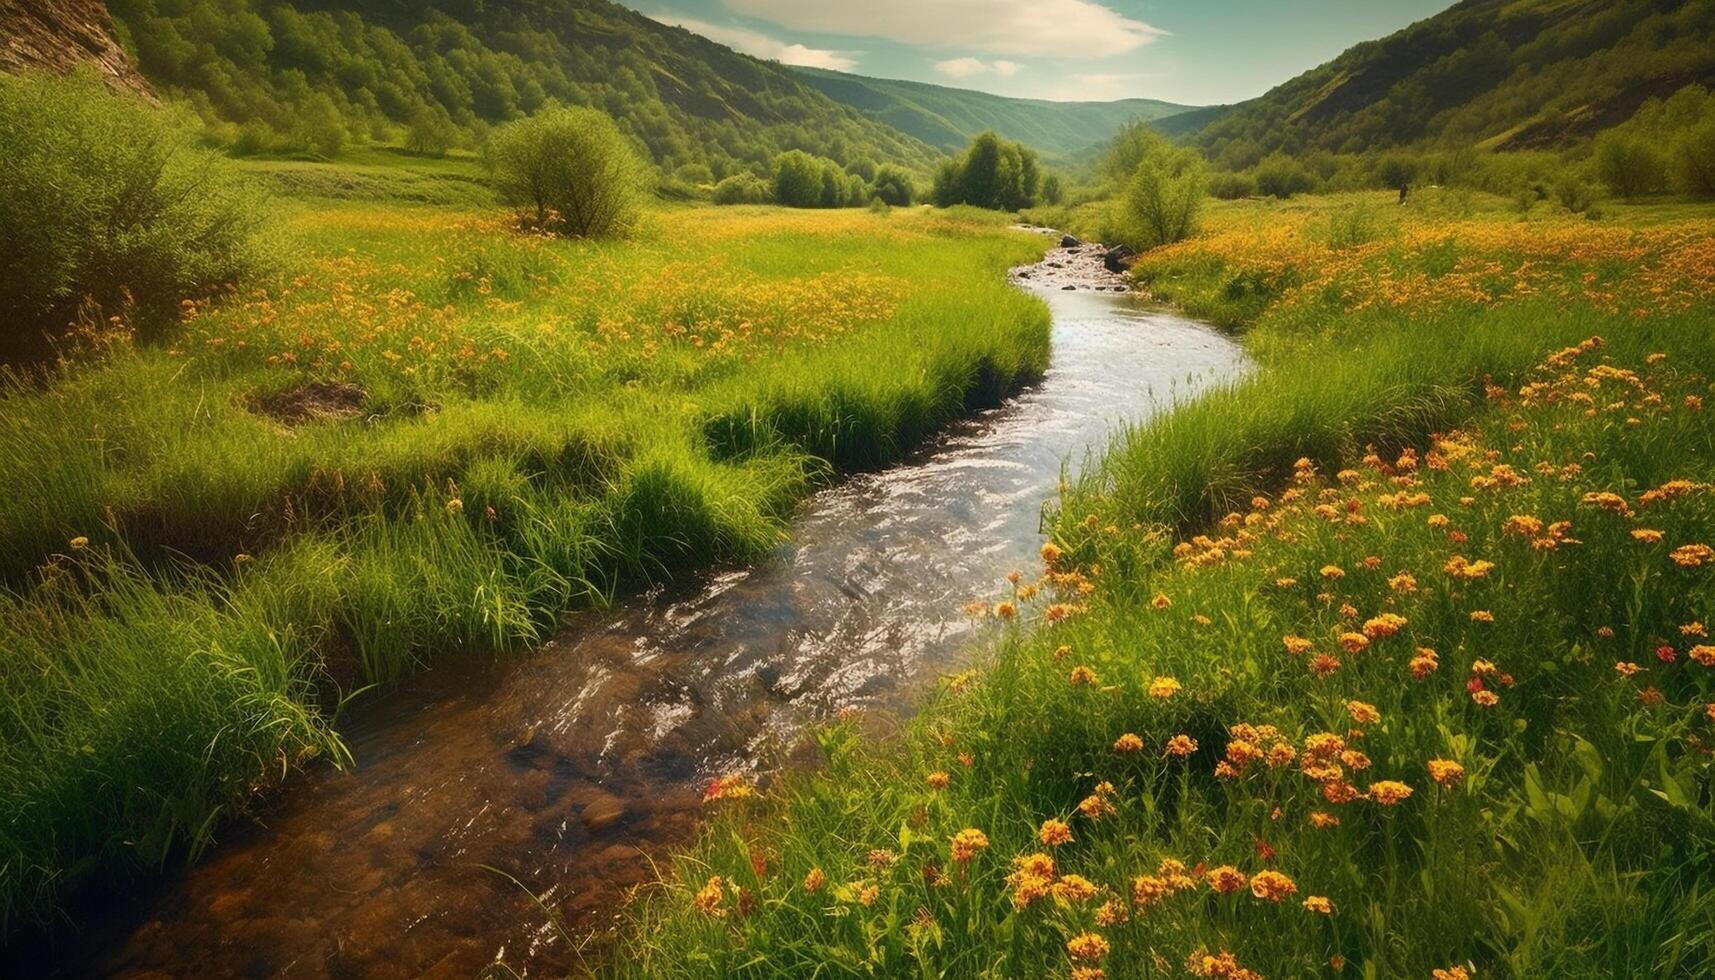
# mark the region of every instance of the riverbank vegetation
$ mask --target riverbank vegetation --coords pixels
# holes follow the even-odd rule
[[[10,372],[0,393],[0,674],[0,917],[9,925],[45,913],[68,887],[195,852],[252,793],[310,757],[343,757],[333,718],[344,698],[438,658],[515,649],[542,635],[562,609],[719,562],[751,559],[775,547],[795,503],[833,472],[882,466],[946,422],[1040,374],[1047,361],[1047,319],[1041,303],[1004,285],[1004,271],[1044,248],[986,212],[826,213],[650,205],[635,213],[629,238],[571,238],[518,230],[472,163],[394,159],[366,167],[290,162],[245,167],[272,180],[273,266],[175,298],[173,314],[145,335],[122,307],[100,321],[101,342],[66,348],[59,363]]]
[[[1708,893],[1715,647],[1710,645],[1715,425],[1704,410],[1715,368],[1707,337],[1715,240],[1707,212],[1685,207],[1611,209],[1600,223],[1564,213],[1521,216],[1502,198],[1418,193],[1404,209],[1382,194],[1213,205],[1201,235],[1142,255],[1133,271],[1146,288],[1243,333],[1261,365],[1250,378],[1127,432],[1065,486],[1040,566],[971,611],[994,622],[972,669],[944,679],[900,739],[874,746],[847,720],[819,734],[826,768],[757,786],[741,776],[710,784],[711,827],[641,907],[609,972],[629,976],[772,976],[808,972],[1105,977],[1697,975],[1715,968],[1715,906]]]

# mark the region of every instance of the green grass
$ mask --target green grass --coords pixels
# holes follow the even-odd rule
[[[1228,311],[1262,361],[1255,375],[1124,434],[1066,489],[1053,529],[1059,555],[1019,587],[1017,619],[993,626],[975,669],[945,682],[898,740],[865,745],[852,722],[822,732],[823,770],[786,775],[757,795],[718,801],[706,833],[641,904],[607,973],[624,976],[1044,976],[1185,977],[1189,958],[1226,951],[1263,976],[1418,976],[1463,965],[1482,977],[1700,976],[1715,967],[1710,739],[1715,737],[1715,650],[1701,633],[1715,611],[1710,565],[1673,561],[1674,549],[1715,539],[1715,425],[1700,405],[1715,392],[1715,356],[1706,341],[1707,216],[1641,232],[1583,224],[1524,225],[1497,215],[1413,218],[1355,250],[1314,237],[1314,223],[1342,202],[1310,202],[1298,216],[1247,217],[1141,260],[1139,274],[1194,307]],[[1156,901],[1162,861],[1285,874],[1297,891],[1279,903],[1194,882]],[[1357,756],[1340,757],[1332,803],[1303,757],[1317,732],[1338,735]],[[1246,277],[1285,285],[1246,311],[1232,304],[1226,285]],[[963,865],[950,844],[967,827],[984,832],[988,846]],[[1057,877],[1024,877],[1015,859],[1048,852]],[[1438,787],[1426,768],[1430,759],[1459,762],[1464,777]],[[1092,932],[1110,951],[1080,962],[1067,943]],[[1065,820],[1073,840],[1055,847],[1037,837],[1045,820]],[[1413,790],[1394,806],[1364,791],[1390,779]],[[1283,754],[1222,776],[1217,763],[1246,759],[1251,747]],[[1199,745],[1184,759],[1163,751],[1176,734]],[[1467,686],[1474,676],[1500,701],[1485,708]],[[1618,493],[1630,515],[1604,508],[1593,493]],[[1646,495],[1672,480],[1692,481],[1683,495]],[[1330,899],[1331,916],[1300,907],[1309,895]],[[1183,685],[1168,698],[1150,692],[1163,676]],[[1606,343],[1551,356],[1596,334]]]
[[[11,378],[0,396],[0,578],[6,586],[0,621],[0,918],[7,926],[48,913],[57,894],[98,876],[157,866],[204,845],[220,820],[310,756],[342,758],[334,712],[354,690],[395,680],[435,658],[517,649],[537,639],[567,605],[601,603],[624,589],[762,555],[779,542],[794,505],[837,471],[886,465],[938,427],[1041,374],[1048,356],[1044,305],[1004,285],[1004,269],[1041,253],[1041,241],[962,214],[792,213],[769,208],[660,209],[632,243],[566,242],[516,235],[490,210],[469,210],[458,195],[391,201],[405,185],[463,186],[457,161],[415,170],[264,163],[296,195],[281,201],[281,253],[292,257],[278,278],[197,308],[159,344],[74,362],[44,378]],[[321,415],[283,411],[331,390]],[[360,184],[361,194],[324,194],[327,181]]]

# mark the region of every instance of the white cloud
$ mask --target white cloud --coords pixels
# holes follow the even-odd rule
[[[797,43],[786,42],[746,28],[720,25],[667,13],[649,15],[660,23],[681,27],[739,51],[761,58],[778,61],[784,64],[844,71],[848,71],[857,66],[860,52],[813,48]]]
[[[985,62],[977,58],[965,56],[936,62],[933,66],[937,72],[954,79],[960,79],[976,75],[990,73],[1002,77],[1012,77],[1020,71],[1022,66],[1014,62],[1003,60]]]
[[[794,30],[881,38],[909,44],[952,45],[1001,55],[1050,55],[1079,58],[1106,57],[1130,52],[1166,33],[1146,23],[1127,17],[1093,0],[869,0],[865,2],[808,3],[803,0],[726,0],[729,7],[740,13],[765,19]]]
[[[934,66],[936,71],[944,75],[954,78],[961,78],[983,73],[989,70],[989,66],[982,61],[973,57],[962,57],[938,62]]]

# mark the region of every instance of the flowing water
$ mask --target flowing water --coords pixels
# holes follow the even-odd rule
[[[694,834],[702,787],[712,775],[781,764],[809,725],[847,707],[880,715],[907,708],[917,683],[956,666],[973,625],[959,610],[967,600],[998,595],[1006,572],[1035,563],[1043,504],[1053,497],[1065,463],[1075,466],[1122,422],[1141,418],[1245,369],[1239,348],[1210,329],[1115,292],[1064,288],[1093,257],[1058,250],[1021,281],[1042,294],[1053,310],[1052,364],[1044,379],[1003,406],[963,422],[892,470],[845,480],[811,498],[775,555],[750,569],[712,573],[684,590],[653,593],[607,612],[582,614],[535,655],[504,662],[446,663],[362,709],[346,728],[355,768],[307,772],[255,821],[228,831],[209,857],[120,909],[83,936],[72,972],[137,977],[470,977],[498,956],[527,976],[553,975],[578,965],[578,956],[519,882],[562,918],[573,936],[606,926],[629,888],[653,879],[651,860]]]

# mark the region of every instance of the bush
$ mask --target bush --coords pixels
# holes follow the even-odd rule
[[[1155,136],[1145,150],[1120,202],[1121,211],[1118,217],[1120,236],[1126,243],[1142,250],[1182,240],[1195,231],[1207,180],[1201,158],[1189,149],[1172,147],[1163,137]]]
[[[640,213],[645,170],[629,143],[608,115],[586,107],[557,107],[505,124],[494,131],[487,146],[486,161],[504,201],[525,211],[523,216],[533,227],[572,237],[606,237],[625,233],[635,225]]]
[[[713,202],[718,205],[757,204],[769,203],[771,196],[771,189],[768,182],[753,174],[745,172],[727,177],[716,185],[713,192]]]
[[[1041,174],[1035,153],[1027,147],[1003,139],[991,130],[976,136],[962,159],[945,164],[938,173],[933,192],[934,203],[941,207],[967,204],[983,208],[1014,211],[1033,206],[1041,187]]]
[[[1595,166],[1598,177],[1616,195],[1630,199],[1661,190],[1665,184],[1666,170],[1665,160],[1659,152],[1642,138],[1611,131],[1597,141],[1595,149]]]
[[[1284,199],[1313,190],[1315,186],[1315,178],[1302,164],[1281,154],[1276,154],[1262,161],[1255,170],[1254,178],[1258,192],[1264,195]]]
[[[110,315],[130,313],[132,326],[146,334],[171,321],[180,302],[234,283],[255,267],[260,257],[256,232],[262,209],[256,195],[228,161],[196,146],[193,121],[108,92],[92,74],[70,77],[0,76],[0,247],[0,308],[8,313],[0,324],[0,356],[27,357],[43,352],[43,333],[62,331],[86,300]]]
[[[874,193],[878,199],[889,205],[902,207],[911,205],[915,197],[915,188],[909,173],[897,166],[889,164],[878,167],[874,180]]]
[[[1557,177],[1552,186],[1552,193],[1556,201],[1570,213],[1584,213],[1589,211],[1594,200],[1594,195],[1587,181],[1577,173],[1571,170],[1566,170]]]
[[[1408,155],[1396,153],[1387,155],[1378,161],[1375,172],[1376,178],[1383,187],[1398,192],[1403,203],[1420,170],[1419,161]]]
[[[776,157],[773,184],[774,199],[785,206],[807,208],[852,206],[864,203],[869,198],[869,186],[861,177],[847,173],[834,161],[793,149]]]
[[[1706,198],[1715,197],[1715,116],[1706,121],[1681,133],[1672,145],[1669,162],[1672,185],[1676,191],[1693,197]]]
[[[1252,196],[1256,191],[1255,183],[1248,175],[1230,172],[1221,172],[1213,175],[1209,181],[1209,192],[1211,196],[1223,200],[1237,200]]]

